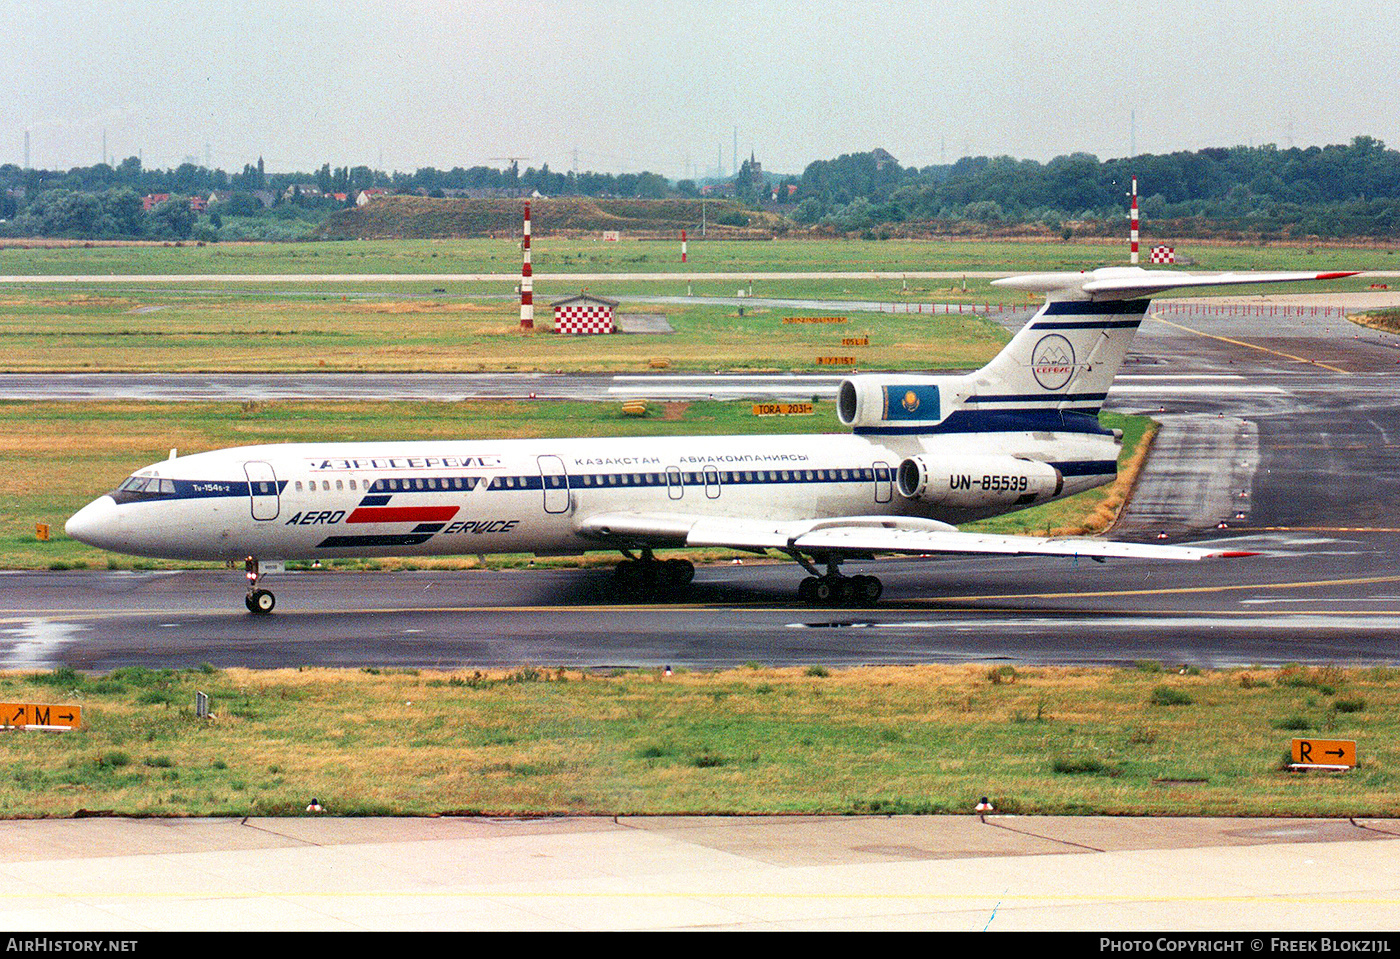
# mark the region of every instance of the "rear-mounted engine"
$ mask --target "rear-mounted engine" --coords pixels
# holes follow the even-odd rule
[[[939,422],[955,396],[957,378],[936,378],[912,376],[856,376],[843,381],[838,392],[838,417],[843,424],[856,427],[868,427],[891,424],[923,424]]]
[[[957,508],[980,508],[990,506],[1026,505],[1054,497],[1062,491],[1065,482],[1059,470],[1047,463],[1006,456],[961,456],[949,458],[920,455],[904,459],[897,470],[897,484],[900,494],[907,498]]]

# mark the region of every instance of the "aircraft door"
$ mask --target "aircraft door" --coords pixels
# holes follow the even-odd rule
[[[713,499],[718,498],[721,491],[720,476],[718,470],[713,466],[706,466],[703,471],[706,497]]]
[[[244,464],[245,474],[248,478],[252,517],[259,521],[268,521],[276,519],[280,512],[279,485],[272,466],[265,462],[251,461]]]
[[[679,500],[683,498],[684,492],[683,478],[681,472],[678,468],[673,466],[667,468],[665,473],[667,489],[669,498],[673,500]]]
[[[558,456],[545,455],[537,457],[542,481],[545,512],[555,514],[567,512],[570,507],[570,495],[569,480],[564,463]]]
[[[889,465],[881,460],[873,464],[875,502],[880,503],[888,503],[892,500],[893,480],[893,472]]]

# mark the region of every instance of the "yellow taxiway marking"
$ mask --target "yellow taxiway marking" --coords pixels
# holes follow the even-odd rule
[[[1303,526],[1264,526],[1256,527],[1239,526],[1231,528],[1237,532],[1241,530],[1260,531],[1318,532],[1356,533],[1400,533],[1400,527],[1355,527]]]
[[[995,600],[1083,598],[1095,598],[1120,596],[1181,595],[1253,590],[1278,590],[1392,583],[1400,582],[1400,575],[1367,577],[1284,583],[1250,583],[1187,587],[1171,587],[1093,591],[1076,591],[947,597],[930,597],[915,601],[931,603],[950,603]],[[1374,615],[1377,611],[1368,611],[1367,615]]]
[[[912,604],[971,604],[995,601],[1183,595],[1247,591],[1264,591],[1400,583],[1400,575],[1376,576],[1280,583],[1242,583],[1187,587],[1169,587],[1111,590],[912,597],[865,610],[897,611]],[[729,603],[639,604],[524,606],[430,606],[296,610],[278,614],[284,616],[365,614],[446,613],[534,613],[547,612],[590,613],[637,610],[669,611],[688,610],[766,610],[777,612],[793,609],[811,612],[861,612],[863,607],[809,607],[804,604],[783,605],[757,602],[744,604]],[[38,609],[30,611],[12,611],[0,619],[0,624],[20,623],[45,618],[56,618],[70,621],[119,617],[170,617],[210,615],[208,609],[171,610],[85,609]],[[1176,610],[1139,611],[1146,614],[1276,616],[1276,611]],[[1400,610],[1346,610],[1292,611],[1296,614],[1344,616],[1400,615]],[[244,616],[243,612],[230,608],[222,612],[228,616]],[[1098,615],[1114,610],[1083,610]],[[1042,612],[1046,610],[1029,607],[1022,612]]]
[[[1256,350],[1339,373],[1347,373],[1351,372],[1318,361],[1272,349],[1255,344],[1197,330],[1165,319],[1160,314],[1152,313],[1151,318],[1164,324],[1189,333],[1223,342]]]

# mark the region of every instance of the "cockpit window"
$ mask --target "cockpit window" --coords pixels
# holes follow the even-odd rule
[[[128,478],[109,494],[119,503],[147,500],[164,497],[172,497],[176,495],[176,486],[173,480],[150,476],[134,475]]]

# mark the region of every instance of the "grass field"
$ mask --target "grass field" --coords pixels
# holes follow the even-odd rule
[[[52,291],[0,291],[0,341],[6,353],[0,365],[12,372],[336,371],[489,372],[634,372],[647,370],[652,359],[665,358],[675,370],[816,370],[819,355],[854,355],[865,369],[963,368],[982,364],[999,350],[1008,338],[1004,328],[985,315],[849,313],[845,325],[783,324],[783,316],[831,312],[751,307],[718,306],[657,304],[628,309],[665,315],[676,333],[660,335],[555,336],[547,307],[535,333],[520,332],[518,304],[506,299],[392,298],[321,296],[282,297],[241,294],[97,291],[89,293]],[[869,346],[843,350],[841,339],[852,336],[869,336]]]
[[[514,239],[184,245],[0,246],[0,275],[299,274],[387,273],[402,279],[361,283],[191,281],[191,285],[150,284],[0,285],[0,368],[12,371],[635,371],[662,357],[676,370],[815,370],[818,355],[839,355],[842,335],[869,335],[871,345],[854,351],[863,369],[965,368],[985,362],[1007,338],[1002,326],[971,311],[1035,306],[1037,298],[993,287],[987,279],[817,278],[796,275],[805,271],[1034,270],[1081,269],[1116,262],[1123,250],[1103,244],[904,241],[695,241],[683,271],[672,243],[541,239],[533,247],[539,332],[520,333],[514,287],[521,256]],[[561,337],[553,335],[548,302],[581,289],[610,296],[733,296],[740,290],[756,298],[743,308],[692,303],[624,304],[623,312],[663,313],[677,332],[661,336]],[[1394,250],[1205,246],[1194,252],[1200,269],[1334,269],[1395,267]],[[763,305],[766,298],[874,301],[912,312],[938,303],[968,309],[968,315],[851,312],[845,327],[783,326],[781,316],[805,311]],[[622,279],[580,282],[549,279],[565,272],[647,273],[684,272],[793,273],[792,278],[746,280]],[[497,281],[414,280],[425,273],[487,273],[508,277]],[[1329,283],[1328,289],[1363,289],[1365,281]]]
[[[883,272],[948,270],[999,271],[1075,270],[1127,264],[1127,243],[893,240],[885,241],[825,240],[710,241],[691,236],[685,266],[679,263],[679,242],[653,241],[604,242],[533,236],[532,261],[537,278],[546,279],[550,273],[605,272],[780,272],[830,271]],[[0,275],[20,274],[343,273],[519,273],[521,258],[517,236],[503,239],[365,241],[213,244],[204,246],[110,245],[63,247],[15,242],[0,247]],[[1355,247],[1211,245],[1180,242],[1177,251],[1191,256],[1199,270],[1268,269],[1394,269],[1395,250]]]
[[[144,815],[297,815],[314,795],[331,815],[795,813],[831,814],[968,813],[982,795],[1007,814],[1390,816],[1400,814],[1395,770],[1400,759],[1400,671],[1388,668],[1197,671],[1144,663],[1125,669],[1048,669],[980,665],[850,669],[753,667],[719,672],[615,671],[605,674],[526,667],[507,673],[394,670],[120,670],[98,678],[67,671],[0,675],[0,699],[84,706],[84,729],[64,734],[9,733],[0,780],[0,816],[68,816],[80,811]],[[1283,770],[1290,739],[1297,735],[1358,740],[1360,767],[1345,775],[1291,773]],[[198,720],[191,708],[196,690],[210,694],[215,720]]]
[[[814,416],[755,418],[749,404],[710,402],[655,405],[644,419],[622,415],[620,405],[547,401],[525,402],[476,401],[457,403],[65,403],[0,402],[0,568],[167,568],[196,565],[143,560],[106,553],[67,538],[61,529],[68,516],[139,468],[166,457],[171,446],[185,453],[268,442],[541,437],[841,432],[832,403],[819,404]],[[1116,484],[986,523],[1000,532],[1069,532],[1101,530],[1121,504],[1135,472],[1127,468]],[[1127,466],[1150,420],[1104,414],[1104,425],[1125,430],[1123,463]],[[413,560],[412,566],[474,566],[475,557]],[[335,566],[384,568],[411,564],[380,559],[372,562],[336,561]],[[35,538],[35,523],[49,524],[52,538],[44,543]],[[506,557],[492,562],[511,566],[519,560]],[[615,562],[615,553],[597,554]]]

